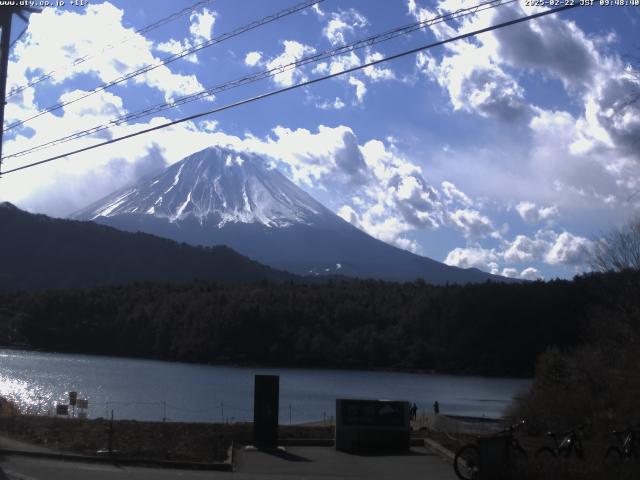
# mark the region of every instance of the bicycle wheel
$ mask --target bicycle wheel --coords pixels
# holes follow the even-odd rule
[[[540,461],[550,461],[556,458],[556,453],[552,448],[548,447],[542,447],[536,451],[535,458]]]
[[[454,460],[454,470],[457,476],[462,480],[473,480],[478,477],[479,455],[479,451],[476,445],[469,444],[460,448],[456,454]]]
[[[584,460],[585,456],[584,455],[584,448],[581,441],[577,439],[573,446],[574,453],[575,453],[578,459],[583,460]]]
[[[615,446],[610,446],[606,451],[604,458],[604,464],[611,466],[620,465],[624,458],[623,452],[619,447]]]
[[[528,459],[528,455],[527,453],[519,443],[516,443],[511,446],[511,454],[512,458],[519,461]]]
[[[526,451],[522,447],[519,443],[514,442],[511,446],[509,453],[509,465],[510,469],[514,474],[519,476],[518,472],[525,470],[528,463],[528,456]]]

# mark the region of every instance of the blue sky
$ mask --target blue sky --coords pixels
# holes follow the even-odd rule
[[[301,187],[344,218],[381,240],[446,263],[521,278],[570,277],[585,270],[592,241],[605,231],[630,219],[640,205],[640,104],[625,104],[640,87],[637,66],[631,56],[640,56],[637,40],[640,7],[583,7],[447,45],[191,122],[4,177],[0,185],[0,197],[31,211],[62,217],[201,148],[218,143],[261,153]],[[279,0],[216,0],[143,35],[133,32],[195,3],[190,1],[115,1],[51,7],[32,17],[27,31],[14,46],[9,67],[9,90],[55,69],[55,77],[9,98],[5,124],[26,118],[56,102],[74,100],[102,83],[296,4]],[[45,115],[7,132],[3,154],[10,154],[163,102],[391,29],[476,4],[459,0],[325,0],[317,5],[208,48]],[[98,134],[4,162],[4,170],[328,73],[536,11],[518,1],[476,14],[446,22],[346,55],[327,60],[115,127]],[[13,28],[15,38],[25,25],[16,17]],[[87,54],[88,60],[69,68],[69,63]]]

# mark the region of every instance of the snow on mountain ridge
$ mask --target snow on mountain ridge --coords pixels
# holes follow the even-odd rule
[[[254,153],[240,153],[227,148],[213,147],[193,154],[165,169],[163,173],[140,180],[134,185],[113,194],[74,214],[74,220],[91,220],[131,232],[144,232],[176,241],[201,246],[226,245],[249,258],[273,267],[304,275],[338,274],[350,277],[375,278],[393,281],[412,281],[419,277],[436,284],[479,282],[500,278],[472,269],[459,269],[394,247],[372,237],[330,211],[294,184],[276,169],[267,167],[262,158]]]
[[[211,147],[187,157],[153,178],[142,180],[132,187],[118,192],[74,215],[92,219],[126,214],[141,213],[167,219],[172,223],[193,216],[202,224],[207,217],[216,217],[220,228],[227,223],[260,223],[269,227],[285,227],[297,223],[310,224],[328,212],[326,208],[296,186],[276,169],[269,169],[258,155],[237,152],[227,148]]]

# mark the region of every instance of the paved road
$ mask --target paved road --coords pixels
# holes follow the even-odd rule
[[[332,447],[287,447],[286,451],[273,454],[255,451],[239,451],[236,457],[236,468],[234,472],[209,472],[130,467],[122,467],[100,464],[89,464],[38,459],[16,456],[0,459],[0,468],[5,472],[5,479],[0,473],[0,479],[15,480],[126,480],[203,479],[266,480],[287,478],[298,479],[320,479],[327,480],[348,479],[395,480],[399,478],[410,480],[456,480],[450,464],[423,448],[413,448],[410,455],[384,456],[365,456],[351,455],[335,451]]]
[[[354,455],[338,452],[332,447],[287,447],[285,452],[278,454],[270,454],[262,452],[242,451],[236,457],[238,478],[257,479],[301,478],[308,479],[349,479],[396,480],[400,478],[407,480],[452,480],[456,479],[451,466],[440,457],[422,448],[413,448],[410,454],[405,455],[365,456]]]
[[[118,467],[109,465],[38,459],[19,456],[12,456],[0,460],[0,467],[5,475],[5,479],[0,475],[0,479],[5,480],[113,480],[142,480],[197,479],[201,480],[221,477],[213,476],[210,472],[184,471],[165,469]],[[223,472],[217,472],[219,476]]]

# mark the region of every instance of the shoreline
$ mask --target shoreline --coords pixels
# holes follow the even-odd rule
[[[351,367],[303,365],[259,364],[230,362],[210,363],[202,363],[171,359],[165,359],[146,357],[138,357],[111,355],[99,353],[54,351],[28,346],[0,345],[0,350],[8,350],[20,352],[31,352],[64,355],[70,355],[132,360],[148,361],[189,365],[253,369],[278,369],[339,371],[385,373],[398,373],[441,376],[464,377],[480,377],[510,380],[532,380],[531,376],[509,376],[497,374],[473,372],[449,372],[433,370],[406,369],[375,367]]]

